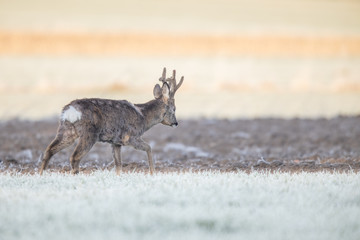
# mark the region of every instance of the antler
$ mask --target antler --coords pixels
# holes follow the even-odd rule
[[[183,82],[184,78],[183,75],[181,78],[179,84],[176,84],[176,70],[173,70],[173,74],[171,78],[166,78],[166,68],[163,69],[162,77],[158,80],[168,84],[170,88],[170,97],[173,98],[175,94],[175,92],[179,89]]]
[[[159,79],[159,81],[163,81],[161,82],[166,83],[166,68],[164,67],[162,75]]]

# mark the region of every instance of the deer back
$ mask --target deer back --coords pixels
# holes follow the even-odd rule
[[[140,108],[125,100],[120,100],[98,99],[94,98],[92,99],[85,99],[75,100],[64,107],[61,118],[62,121],[68,121],[73,123],[79,135],[80,135],[84,132],[93,132],[97,137],[99,141],[119,143],[127,136],[141,136],[145,130],[145,119]]]

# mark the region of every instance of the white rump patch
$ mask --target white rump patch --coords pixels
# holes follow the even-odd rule
[[[61,116],[61,120],[64,121],[66,120],[72,123],[73,123],[81,119],[82,113],[76,109],[72,106],[71,105],[68,109],[63,112]]]

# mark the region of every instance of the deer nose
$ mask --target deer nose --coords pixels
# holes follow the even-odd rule
[[[178,123],[176,122],[171,125],[173,127],[177,127],[178,125]]]

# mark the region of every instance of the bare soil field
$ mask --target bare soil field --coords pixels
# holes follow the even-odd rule
[[[332,119],[273,119],[269,118],[257,119],[239,119],[235,120],[219,119],[213,119],[179,120],[179,127],[175,129],[160,125],[156,126],[145,134],[144,138],[152,146],[157,172],[188,171],[243,171],[262,170],[292,172],[335,171],[341,172],[352,171],[358,172],[360,168],[360,116],[346,117],[340,116]],[[36,121],[14,120],[0,122],[0,172],[9,172],[35,173],[38,169],[40,156],[46,147],[54,137],[57,129],[57,119],[51,119]],[[100,169],[114,169],[110,144],[97,143],[81,162],[80,166],[81,172],[89,172]],[[122,151],[123,169],[127,172],[148,171],[148,166],[146,154],[125,146]],[[70,170],[69,158],[74,146],[57,153],[50,161],[48,171],[65,172]]]

